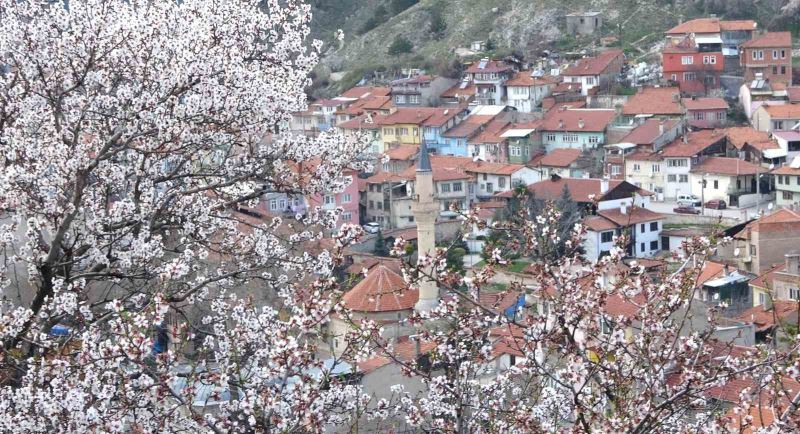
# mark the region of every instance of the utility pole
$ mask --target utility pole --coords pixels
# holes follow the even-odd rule
[[[705,216],[704,209],[705,211],[705,206],[704,193],[706,186],[707,182],[706,178],[706,174],[705,173],[702,177],[701,184],[701,215]]]

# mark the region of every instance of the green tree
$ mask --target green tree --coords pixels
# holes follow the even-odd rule
[[[373,253],[378,256],[389,256],[389,248],[383,235],[381,230],[379,229],[376,235],[375,244],[374,243]]]
[[[443,37],[445,33],[447,27],[446,22],[441,11],[441,7],[437,6],[430,9],[430,19],[429,32],[432,38],[437,40]]]
[[[359,34],[364,34],[384,23],[389,19],[389,13],[384,5],[379,5],[375,10],[372,17],[366,20],[359,30]]]
[[[388,55],[397,55],[405,53],[409,53],[412,51],[413,47],[412,43],[408,39],[401,35],[398,35],[391,44],[388,49]]]
[[[403,11],[416,4],[419,0],[391,0],[392,11],[397,14]]]

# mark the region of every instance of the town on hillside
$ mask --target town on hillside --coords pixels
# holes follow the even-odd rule
[[[619,236],[626,234],[625,263],[643,265],[651,275],[676,268],[693,238],[720,235],[731,239],[705,262],[693,288],[699,306],[725,305],[726,325],[718,325],[714,334],[744,347],[773,341],[779,324],[797,324],[800,298],[800,110],[800,77],[792,77],[792,34],[764,31],[753,20],[727,21],[710,16],[685,22],[665,32],[657,68],[658,74],[631,84],[635,68],[620,49],[601,49],[574,61],[552,57],[545,62],[520,63],[514,59],[481,58],[465,64],[461,78],[445,78],[410,68],[394,79],[373,77],[333,98],[311,101],[306,111],[294,113],[288,130],[313,137],[331,130],[367,138],[369,145],[361,156],[372,163],[372,171],[352,172],[344,192],[314,197],[269,196],[260,206],[265,215],[289,216],[305,213],[310,207],[343,208],[341,223],[361,224],[368,236],[348,250],[348,271],[357,281],[345,295],[345,304],[361,317],[385,322],[385,335],[396,342],[395,353],[408,360],[431,349],[414,340],[414,328],[404,321],[413,311],[429,309],[438,291],[426,287],[388,297],[405,287],[399,261],[388,254],[395,240],[411,241],[421,253],[438,246],[457,245],[458,268],[475,271],[483,265],[494,227],[510,218],[523,196],[560,205],[570,222],[584,225],[582,255],[597,263],[614,248]],[[537,259],[521,257],[499,271],[494,280],[497,292],[479,294],[511,318],[529,315],[537,305],[516,288],[534,283],[527,272]],[[378,389],[383,378],[403,370],[388,356],[357,363],[364,383]],[[500,334],[496,339],[493,366],[501,372],[513,365],[517,354]],[[724,408],[732,409],[735,398],[748,384],[729,384],[709,396]],[[333,356],[341,354],[340,337],[347,333],[347,324],[334,318],[330,340]],[[476,210],[489,225],[463,230],[464,215]],[[795,388],[789,398],[800,396],[800,388]],[[635,92],[617,92],[632,86]],[[633,307],[619,313],[632,315]]]

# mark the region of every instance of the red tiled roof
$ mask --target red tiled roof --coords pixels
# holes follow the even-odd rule
[[[782,118],[795,119],[800,118],[800,104],[786,104],[782,105],[772,105],[760,106],[773,118]]]
[[[788,165],[784,165],[771,171],[770,173],[780,175],[800,175],[800,168],[792,168],[792,167]]]
[[[594,195],[596,199],[601,200],[601,179],[581,178],[564,178],[556,177],[556,179],[543,180],[527,186],[528,191],[532,192],[537,199],[546,200],[557,200],[560,196],[565,185],[570,192],[572,198],[577,202],[591,202],[590,195]],[[620,180],[609,180],[609,189],[607,193],[612,191],[626,181]],[[513,197],[513,191],[508,191],[495,195],[498,197]],[[652,194],[642,189],[634,187],[642,194]]]
[[[444,181],[464,179],[471,179],[473,176],[465,171],[465,161],[473,162],[470,158],[462,157],[439,156],[433,155],[430,158],[432,169],[433,181]],[[412,165],[398,175],[406,179],[414,179],[416,175],[416,168]],[[452,159],[458,159],[462,161],[460,163]]]
[[[460,108],[432,108],[431,110],[432,114],[422,124],[423,126],[438,127],[442,126],[453,118],[457,116],[464,109]]]
[[[418,145],[401,144],[387,150],[385,153],[391,160],[398,160],[405,161],[409,160],[418,153],[419,149]]]
[[[757,165],[737,158],[721,157],[708,157],[698,165],[691,168],[690,172],[695,173],[706,173],[737,176],[740,175],[754,175],[768,170],[761,168]]]
[[[583,223],[587,228],[596,232],[606,231],[611,230],[619,228],[615,223],[608,219],[601,216],[588,216],[584,218]]]
[[[402,277],[385,265],[381,264],[372,268],[366,277],[346,293],[343,297],[344,306],[349,309],[362,312],[386,312],[411,309],[419,298],[419,289],[410,289]]]
[[[483,143],[499,143],[503,142],[507,139],[500,136],[507,128],[511,123],[508,121],[498,119],[494,119],[487,124],[486,123],[485,129],[476,137],[470,140],[470,143],[480,144]]]
[[[651,114],[656,115],[681,115],[683,111],[679,102],[680,92],[677,87],[645,87],[638,93],[629,98],[622,108],[623,115]]]
[[[407,177],[400,174],[396,174],[386,171],[381,171],[365,179],[367,184],[380,184],[388,182],[399,182],[404,181],[408,179]]]
[[[582,131],[593,132],[603,132],[616,115],[614,110],[598,109],[563,109],[559,108],[548,111],[543,120],[541,129],[544,131],[571,131],[578,132]]]
[[[464,88],[461,88],[461,83],[455,85],[451,87],[442,93],[439,97],[454,97],[458,96],[462,97],[467,96],[471,96],[475,95],[477,91],[477,87],[474,83],[470,82],[470,84]]]
[[[662,149],[662,156],[667,157],[690,157],[695,155],[724,139],[725,137],[719,130],[701,130],[694,132],[690,132],[686,134],[687,143],[683,143],[682,138],[678,138]]]
[[[582,152],[580,149],[562,148],[557,148],[548,153],[537,156],[530,160],[529,165],[534,166],[563,167],[568,167],[573,163],[581,156]]]
[[[781,263],[774,266],[754,279],[749,282],[751,286],[768,289],[774,288],[774,281],[775,273],[781,271],[785,270],[785,263]]]
[[[531,71],[527,70],[518,72],[510,79],[505,82],[505,86],[535,86],[554,85],[558,84],[558,79],[554,77],[550,76],[535,77],[531,76]]]
[[[511,66],[500,60],[489,60],[483,68],[479,68],[481,61],[474,62],[467,68],[465,72],[468,73],[503,72],[511,70]]]
[[[399,108],[394,112],[385,116],[382,116],[379,121],[381,125],[411,124],[422,125],[427,119],[432,117],[437,110],[441,112],[447,109],[427,108],[404,108]],[[451,116],[455,116],[454,112]]]
[[[636,151],[626,156],[625,155],[625,159],[629,161],[662,161],[663,159],[661,155],[657,152],[653,152],[641,150],[642,151]]]
[[[723,109],[727,110],[729,107],[727,103],[723,98],[702,97],[700,98],[683,98],[682,101],[683,106],[688,110],[706,110]]]
[[[336,125],[338,128],[349,129],[379,129],[380,125],[377,120],[379,116],[374,116],[371,123],[366,122],[368,116],[365,114],[361,115],[347,121],[339,123]]]
[[[519,300],[520,294],[518,291],[505,291],[501,292],[481,292],[479,296],[479,301],[482,306],[489,308],[497,312],[502,312],[515,304]]]
[[[417,349],[416,342],[406,338],[395,343],[392,350],[389,351],[382,349],[377,350],[375,356],[369,359],[357,363],[358,370],[367,374],[379,368],[390,364],[394,362],[390,355],[402,362],[412,362],[416,357]],[[419,350],[421,354],[429,353],[437,346],[435,342],[425,341],[427,342],[420,342]]]
[[[613,318],[622,317],[630,319],[634,318],[643,305],[647,302],[646,296],[640,293],[629,299],[617,294],[613,294],[609,295],[601,309],[608,315]]]
[[[553,89],[553,93],[580,93],[582,89],[582,83],[578,82],[562,82],[557,84],[557,86]]]
[[[717,18],[698,18],[680,24],[664,32],[668,35],[699,33],[716,33],[720,32],[720,20]]]
[[[396,258],[372,257],[368,257],[359,262],[355,262],[346,268],[346,271],[351,274],[360,274],[365,269],[369,270],[380,264],[387,267],[396,273],[400,274],[402,267],[402,260]]]
[[[696,279],[696,286],[699,287],[706,283],[706,282],[710,280],[718,277],[723,274],[726,266],[725,264],[720,263],[712,261],[705,261],[702,266],[701,270]]]
[[[723,130],[724,133],[727,137],[729,142],[734,145],[737,149],[742,149],[747,144],[753,145],[764,142],[771,142],[770,133],[759,131],[750,126],[741,126],[739,127],[730,127]]]
[[[457,125],[443,133],[442,136],[447,137],[470,137],[474,134],[484,125],[492,120],[495,117],[491,115],[471,115]]]
[[[622,50],[616,49],[611,49],[600,53],[597,56],[581,59],[574,65],[562,72],[562,76],[573,76],[596,75],[602,74],[616,58],[624,55]]]
[[[354,87],[341,94],[340,97],[347,98],[362,98],[366,96],[387,96],[391,94],[391,88],[387,87],[359,86],[361,87]]]
[[[621,227],[626,227],[635,224],[659,220],[665,218],[662,214],[651,211],[645,208],[637,207],[627,207],[625,214],[622,213],[621,209],[617,208],[598,211],[598,215],[599,215],[611,221]]]
[[[656,119],[647,119],[643,124],[635,128],[620,141],[624,143],[633,143],[639,145],[643,145],[652,144],[657,138],[661,136],[659,126],[663,121],[664,130],[665,132],[671,130],[679,121],[675,119],[662,120]]]
[[[787,31],[788,32],[768,32],[754,38],[743,43],[740,47],[747,48],[760,48],[783,47],[791,48],[792,44],[792,38],[791,33]]]
[[[526,167],[521,164],[498,163],[479,161],[470,161],[464,165],[464,169],[469,172],[502,175],[511,175],[519,170],[520,170]]]

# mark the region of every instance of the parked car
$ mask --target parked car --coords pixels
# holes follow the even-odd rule
[[[711,200],[706,202],[705,207],[711,209],[715,209],[719,210],[726,209],[726,202],[723,200]]]
[[[700,214],[700,210],[692,206],[678,206],[673,209],[674,214],[675,213],[686,214]]]
[[[696,196],[692,194],[678,194],[677,199],[677,204],[680,206],[693,206],[698,207],[702,205],[701,200]]]
[[[363,225],[363,229],[368,233],[373,234],[379,232],[381,228],[381,225],[377,222],[369,222]]]

